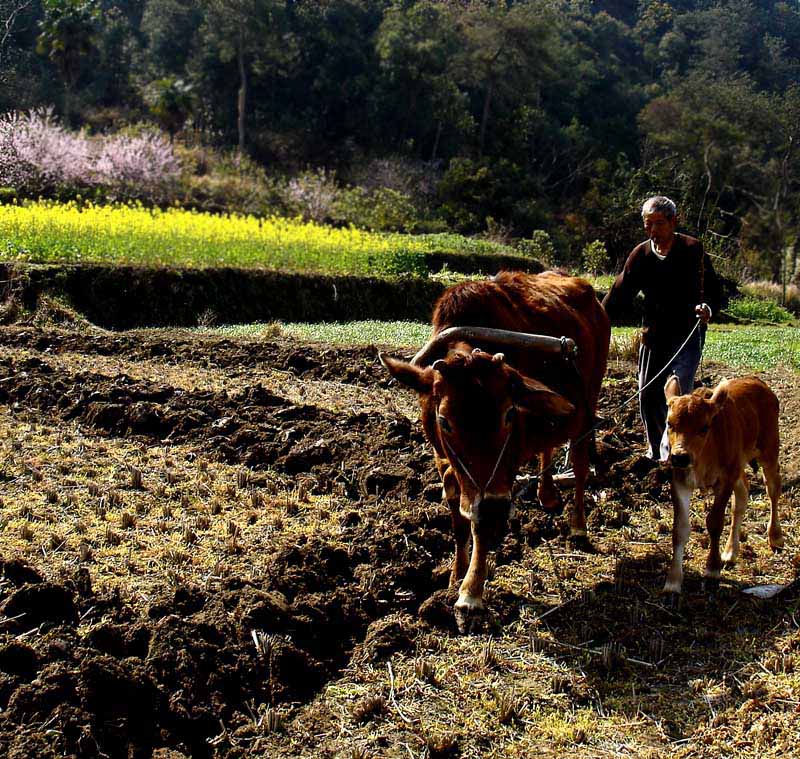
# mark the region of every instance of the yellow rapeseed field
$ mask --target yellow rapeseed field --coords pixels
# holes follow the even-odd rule
[[[424,253],[434,245],[430,238],[371,233],[351,228],[334,228],[287,218],[213,214],[175,208],[153,209],[138,205],[96,205],[91,203],[39,201],[19,204],[0,205],[0,251],[5,259],[32,262],[93,262],[200,267],[234,266],[303,271],[354,273],[391,273]],[[441,250],[443,239],[457,236],[437,236],[436,247]]]

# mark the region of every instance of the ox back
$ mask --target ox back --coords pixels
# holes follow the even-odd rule
[[[574,537],[585,537],[584,488],[589,469],[590,434],[607,360],[610,337],[610,323],[589,282],[552,271],[534,275],[504,271],[491,279],[460,284],[448,289],[435,304],[432,341],[418,354],[431,362],[421,367],[380,354],[381,360],[393,376],[419,393],[423,428],[434,449],[437,467],[442,477],[444,496],[451,510],[457,547],[450,584],[460,590],[455,614],[462,629],[469,628],[482,612],[487,552],[504,532],[511,507],[511,490],[520,466],[538,456],[542,472],[537,496],[546,509],[555,509],[561,501],[549,469],[554,447],[570,440],[575,483],[575,500],[570,515],[570,529]],[[571,339],[577,347],[576,359],[532,347],[521,338],[532,334]],[[520,334],[519,342],[505,340],[499,353],[488,331],[485,337],[452,337],[444,331],[452,327],[477,327]]]

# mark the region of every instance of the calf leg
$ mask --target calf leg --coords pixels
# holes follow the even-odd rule
[[[781,476],[776,456],[775,461],[762,462],[763,471],[764,471],[767,490],[771,503],[771,510],[768,528],[768,536],[770,547],[774,550],[778,550],[784,548],[784,540],[779,520],[778,505],[781,492]]]
[[[677,593],[681,592],[683,573],[682,569],[685,546],[689,536],[690,528],[689,518],[692,489],[682,478],[674,474],[671,485],[671,494],[673,506],[673,524],[672,535],[673,557],[664,588],[664,593]]]
[[[589,471],[589,442],[585,440],[571,448],[571,454],[573,470],[575,477],[575,492],[573,509],[570,515],[570,533],[572,537],[587,537],[585,511],[585,486]]]
[[[735,561],[738,555],[740,543],[739,539],[741,523],[745,512],[749,494],[748,488],[744,472],[734,485],[734,509],[731,521],[730,531],[725,549],[721,555],[721,560],[726,563]]]
[[[460,502],[460,488],[456,477],[446,460],[436,460],[443,481],[443,497],[447,502],[451,512],[451,518],[455,541],[455,552],[453,565],[450,578],[449,586],[454,589],[466,574],[468,563],[468,546],[470,534],[470,522],[461,514],[459,506]]]
[[[455,605],[455,615],[460,632],[464,633],[471,632],[477,620],[481,619],[484,609],[483,593],[487,572],[487,561],[489,540],[482,533],[481,527],[472,522],[472,554],[468,570],[461,585],[458,599]]]
[[[554,483],[550,466],[553,456],[553,449],[547,449],[541,453],[540,460],[541,472],[537,494],[541,505],[545,510],[550,511],[558,509],[561,504],[561,497],[559,492]]]
[[[706,525],[709,536],[709,549],[704,576],[710,579],[719,579],[722,566],[719,547],[720,539],[724,524],[725,511],[734,488],[734,483],[720,483],[715,493],[714,501],[706,517]]]

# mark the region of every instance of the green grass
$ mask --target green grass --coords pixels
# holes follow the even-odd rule
[[[757,325],[710,325],[703,357],[708,361],[717,361],[742,371],[760,371],[780,366],[800,371],[800,328]],[[361,322],[312,324],[300,323],[237,326],[214,329],[212,333],[230,336],[274,336],[277,332],[300,339],[341,345],[364,344],[393,345],[400,347],[418,347],[426,341],[430,334],[430,325],[425,323],[362,321]],[[622,340],[629,339],[638,329],[631,327],[613,328],[613,339]]]
[[[792,324],[795,320],[793,314],[773,300],[748,295],[731,300],[725,310],[729,314],[740,319],[781,324]]]

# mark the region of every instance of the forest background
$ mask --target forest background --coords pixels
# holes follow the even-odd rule
[[[678,201],[684,230],[701,237],[725,274],[785,283],[797,277],[800,209],[800,2],[756,0],[537,0],[533,2],[330,0],[0,0],[0,114],[39,109],[40,120],[56,130],[83,130],[84,136],[165,134],[181,165],[181,178],[166,195],[139,198],[146,202],[265,215],[300,210],[315,221],[407,232],[455,231],[511,240],[555,264],[571,265],[593,240],[601,241],[610,255],[600,264],[612,271],[642,236],[638,207],[647,195],[663,192]],[[56,183],[36,188],[38,194],[65,200],[87,190]]]

